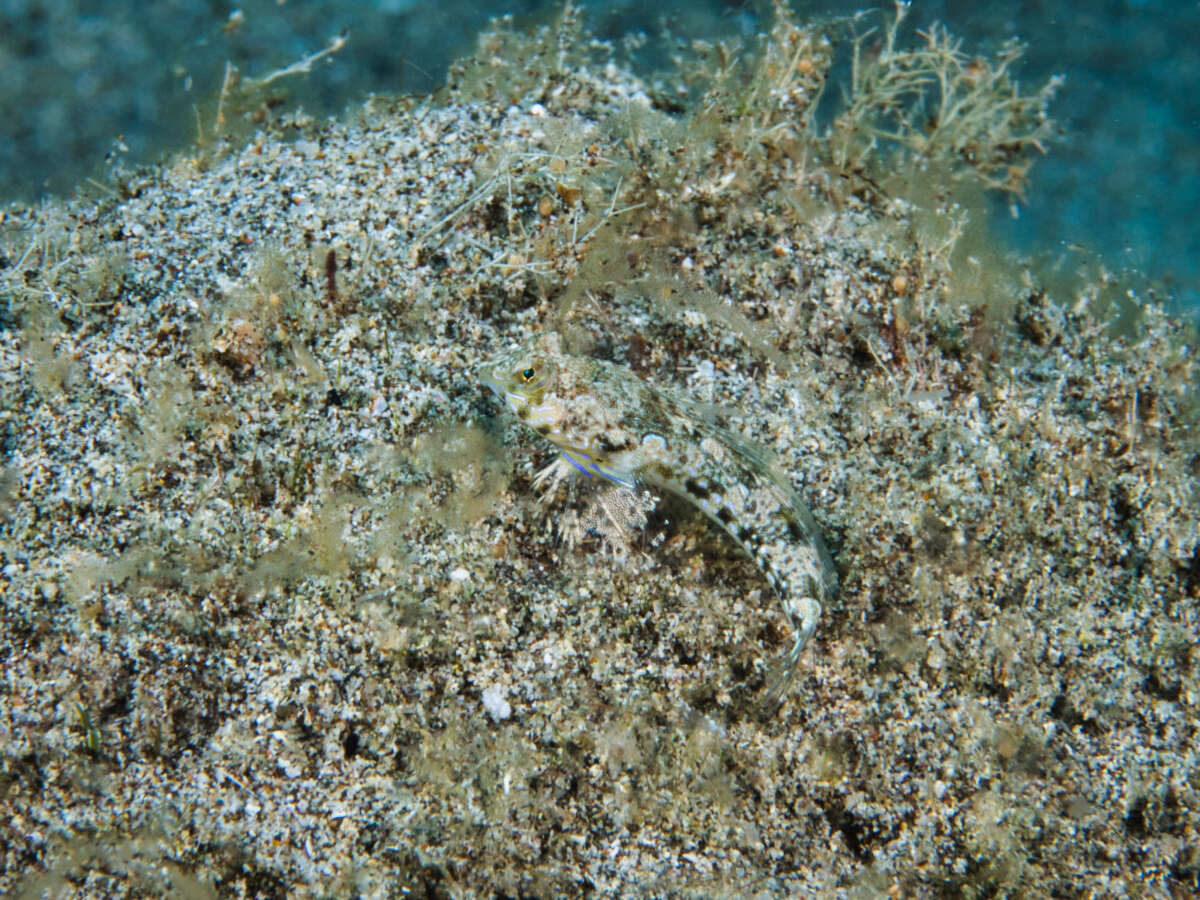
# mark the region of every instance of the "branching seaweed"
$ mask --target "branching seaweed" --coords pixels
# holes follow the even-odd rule
[[[937,163],[957,177],[973,176],[989,188],[1020,195],[1033,160],[1031,150],[1041,154],[1055,129],[1046,109],[1064,79],[1056,75],[1033,94],[1024,94],[1011,73],[1025,50],[1017,40],[1009,40],[994,58],[967,55],[943,25],[935,23],[928,31],[918,32],[925,45],[905,50],[897,42],[910,5],[897,2],[894,17],[879,36],[873,28],[854,39],[851,82],[846,93],[846,106],[836,117],[828,138],[833,162],[845,171],[859,169],[885,145],[898,148],[916,163]],[[868,40],[878,37],[877,49],[872,50]]]

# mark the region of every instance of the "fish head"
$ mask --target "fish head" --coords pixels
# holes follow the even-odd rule
[[[517,418],[539,433],[550,434],[562,419],[561,405],[555,400],[558,369],[555,361],[562,356],[556,335],[540,335],[517,347],[491,358],[480,370],[480,379]]]

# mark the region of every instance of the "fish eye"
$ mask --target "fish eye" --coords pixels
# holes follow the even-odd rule
[[[530,367],[523,370],[520,375],[524,382],[528,383],[533,379],[536,373],[534,368]]]

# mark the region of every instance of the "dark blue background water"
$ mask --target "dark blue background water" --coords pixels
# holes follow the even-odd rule
[[[505,4],[395,0],[338,3],[259,0],[243,3],[240,27],[226,27],[233,5],[181,0],[156,3],[0,0],[0,201],[67,192],[89,175],[104,180],[104,155],[124,145],[126,161],[149,159],[196,139],[196,106],[212,99],[228,59],[248,75],[262,74],[322,48],[330,36],[349,28],[351,39],[345,50],[292,87],[292,96],[314,113],[333,114],[369,92],[426,92],[441,83],[448,60],[469,50],[490,16],[511,11],[522,22],[538,21],[559,5],[531,0]],[[1068,79],[1053,109],[1068,134],[1034,170],[1031,190],[1017,220],[1006,217],[1000,226],[1005,238],[1025,249],[1080,244],[1100,252],[1113,269],[1138,269],[1159,281],[1191,311],[1200,310],[1200,235],[1195,212],[1200,203],[1200,3],[1075,0],[994,4],[915,0],[910,20],[915,28],[940,19],[973,50],[988,51],[1013,34],[1030,46],[1020,77],[1031,86],[1058,72]],[[737,37],[764,27],[764,4],[695,0],[689,3],[590,3],[589,19],[604,37],[641,29],[657,34],[665,25],[685,37]],[[863,7],[858,2],[795,2],[800,15],[849,14]]]

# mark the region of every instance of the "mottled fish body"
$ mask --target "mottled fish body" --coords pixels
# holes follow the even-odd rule
[[[782,677],[771,693],[782,691],[794,670],[799,655],[815,630],[823,605],[837,592],[837,573],[813,517],[795,491],[773,470],[762,453],[741,438],[699,416],[687,402],[644,381],[626,367],[563,353],[558,336],[548,333],[490,361],[483,370],[483,380],[503,400],[516,417],[558,447],[565,458],[584,474],[631,486],[642,484],[670,492],[697,506],[735,540],[757,564],[776,591],[797,633]]]

